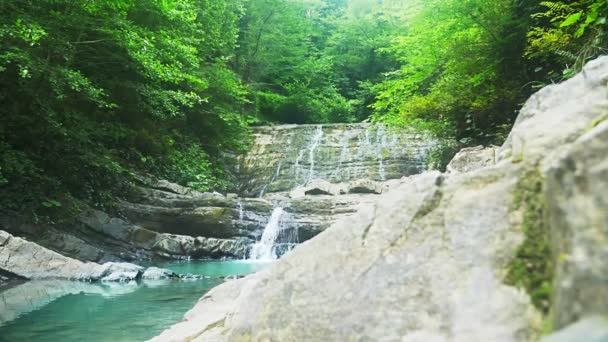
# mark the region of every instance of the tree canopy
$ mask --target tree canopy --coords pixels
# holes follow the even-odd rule
[[[0,117],[0,209],[27,212],[37,219],[57,210],[74,213],[83,204],[105,208],[115,199],[126,195],[137,174],[148,173],[203,190],[230,188],[230,176],[222,168],[222,155],[246,149],[249,125],[272,123],[319,123],[372,121],[395,125],[414,125],[468,144],[502,142],[524,99],[539,86],[572,76],[586,61],[606,51],[605,32],[608,3],[603,0],[552,1],[492,0],[137,0],[8,0],[0,2]]]

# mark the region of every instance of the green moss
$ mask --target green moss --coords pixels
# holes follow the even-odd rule
[[[604,113],[604,114],[594,119],[591,123],[589,130],[591,130],[599,125],[605,121],[607,121],[608,119],[608,113]]]
[[[544,218],[546,208],[542,192],[543,180],[537,169],[525,173],[518,183],[514,192],[514,209],[523,210],[523,216],[522,229],[525,235],[525,239],[523,243],[518,249],[515,257],[509,266],[508,273],[505,280],[507,284],[516,286],[526,289],[534,305],[547,316],[551,305],[553,270],[549,230]]]

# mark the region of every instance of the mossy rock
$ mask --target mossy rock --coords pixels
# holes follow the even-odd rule
[[[553,287],[553,275],[554,271],[551,248],[550,231],[545,219],[546,206],[543,195],[543,178],[538,170],[530,170],[525,172],[517,185],[513,194],[513,205],[515,210],[522,210],[523,214],[522,229],[526,239],[519,247],[514,258],[509,266],[505,281],[507,284],[524,288],[530,296],[533,304],[544,314],[548,314],[550,310]]]

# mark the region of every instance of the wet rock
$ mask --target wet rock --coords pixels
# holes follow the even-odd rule
[[[143,254],[168,258],[177,258],[188,256],[197,258],[206,257],[242,257],[246,255],[246,246],[247,242],[243,239],[219,239],[160,233],[132,224],[120,219],[114,218],[110,218],[107,214],[98,211],[90,210],[82,214],[82,222],[86,224],[90,229],[126,243],[127,245],[141,249]]]
[[[272,210],[272,203],[261,199],[241,199],[237,198],[204,194],[202,198],[189,198],[183,197],[176,199],[151,199],[143,200],[139,203],[124,202],[120,204],[122,213],[133,223],[150,230],[160,233],[194,236],[201,236],[210,238],[227,239],[253,237],[255,232],[263,228],[266,220]]]
[[[142,279],[150,280],[169,279],[175,278],[179,276],[178,274],[168,269],[159,268],[155,267],[148,267],[142,275]]]
[[[135,280],[140,278],[144,269],[143,267],[137,265],[126,263],[121,263],[109,262],[102,265],[105,269],[103,272],[103,275],[100,280],[103,281],[115,282],[119,282]],[[91,278],[92,281],[96,279]]]

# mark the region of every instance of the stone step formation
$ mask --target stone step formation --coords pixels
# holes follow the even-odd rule
[[[273,236],[271,255],[278,257],[298,244],[312,238],[338,220],[354,213],[359,205],[371,202],[399,178],[425,171],[429,154],[437,144],[436,140],[410,129],[394,129],[366,124],[334,124],[330,125],[285,125],[254,128],[254,144],[247,154],[230,158],[229,167],[239,180],[234,190],[237,194],[202,193],[167,181],[141,178],[136,201],[119,203],[120,219],[96,210],[86,210],[71,224],[58,227],[47,227],[21,223],[11,218],[0,218],[0,227],[12,233],[38,241],[52,249],[80,259],[98,262],[167,258],[248,258],[268,227],[274,210],[279,206],[285,210],[276,226],[280,229]]]

